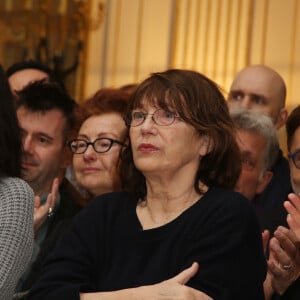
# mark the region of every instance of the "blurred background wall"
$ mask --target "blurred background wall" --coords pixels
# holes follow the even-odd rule
[[[235,73],[246,65],[253,64],[266,64],[277,70],[284,78],[288,87],[287,103],[289,111],[300,102],[300,58],[300,0],[1,0],[0,5],[0,54],[1,62],[5,67],[21,59],[38,58],[57,70],[64,79],[70,91],[78,101],[89,96],[101,87],[115,87],[140,81],[152,72],[164,70],[168,68],[188,68],[198,70],[216,81],[227,91]]]
[[[255,64],[265,64],[277,70],[283,77],[287,86],[287,107],[290,112],[300,101],[300,0],[107,0],[103,2],[105,7],[105,15],[103,25],[89,35],[88,49],[84,88],[84,95],[88,96],[99,87],[106,86],[119,86],[140,81],[146,77],[149,73],[170,68],[188,68],[200,71],[216,81],[227,92],[236,72],[248,65]],[[279,138],[283,149],[285,149],[285,128],[279,130]],[[93,0],[93,7],[92,11],[96,11],[97,0]]]

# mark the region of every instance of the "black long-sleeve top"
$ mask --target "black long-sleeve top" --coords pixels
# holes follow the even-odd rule
[[[217,188],[210,188],[201,199],[168,224],[149,230],[143,230],[136,214],[136,202],[126,193],[110,193],[95,198],[73,221],[72,227],[47,261],[39,280],[35,285],[28,299],[69,299],[79,299],[79,292],[110,291],[157,283],[173,277],[196,261],[200,266],[197,274],[187,284],[206,293],[214,299],[242,300],[257,300],[264,299],[263,292],[263,283],[266,273],[266,266],[259,227],[253,208],[247,200],[237,193],[230,192]]]

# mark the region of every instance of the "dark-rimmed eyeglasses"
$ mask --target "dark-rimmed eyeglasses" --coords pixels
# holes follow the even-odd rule
[[[98,138],[92,142],[84,140],[85,139],[74,139],[70,141],[67,142],[67,143],[71,150],[73,154],[81,154],[85,153],[89,145],[92,145],[93,149],[98,153],[104,153],[109,151],[113,145],[114,143],[118,144],[122,146],[127,146],[124,143],[114,139],[108,138]]]
[[[147,116],[151,116],[151,117],[155,124],[159,125],[160,126],[168,126],[174,123],[175,119],[180,118],[176,113],[168,111],[162,109],[158,109],[153,114],[145,113],[141,112],[143,111],[132,111],[125,119],[127,126],[135,127],[141,125],[146,120]]]
[[[294,164],[296,168],[300,169],[300,149],[292,153],[289,153],[288,156],[292,161]]]

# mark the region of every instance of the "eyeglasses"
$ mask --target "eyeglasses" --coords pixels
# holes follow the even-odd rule
[[[114,143],[118,144],[122,146],[126,146],[125,144],[117,140],[112,139],[108,138],[99,138],[91,142],[87,141],[83,139],[76,139],[69,141],[68,140],[68,145],[70,148],[73,154],[81,154],[85,153],[89,145],[92,145],[95,152],[100,153],[104,153],[109,151],[113,145]]]
[[[300,169],[300,150],[296,150],[294,153],[289,153],[288,156],[291,160],[292,159],[293,162],[296,168]]]
[[[162,109],[157,109],[153,114],[145,113],[144,113],[140,111],[132,111],[130,115],[125,118],[125,123],[126,121],[127,126],[135,127],[140,125],[146,120],[147,116],[152,116],[152,121],[153,119],[154,123],[160,126],[168,126],[174,123],[175,119],[180,117],[175,114],[174,112],[166,111]]]

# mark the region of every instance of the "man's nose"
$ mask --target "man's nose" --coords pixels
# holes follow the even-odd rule
[[[27,137],[23,137],[23,149],[26,153],[27,152],[31,153],[33,150],[33,142],[31,137],[29,136],[25,136]]]
[[[241,106],[247,109],[250,109],[252,105],[251,104],[251,100],[250,96],[246,95],[245,95],[240,103]]]

